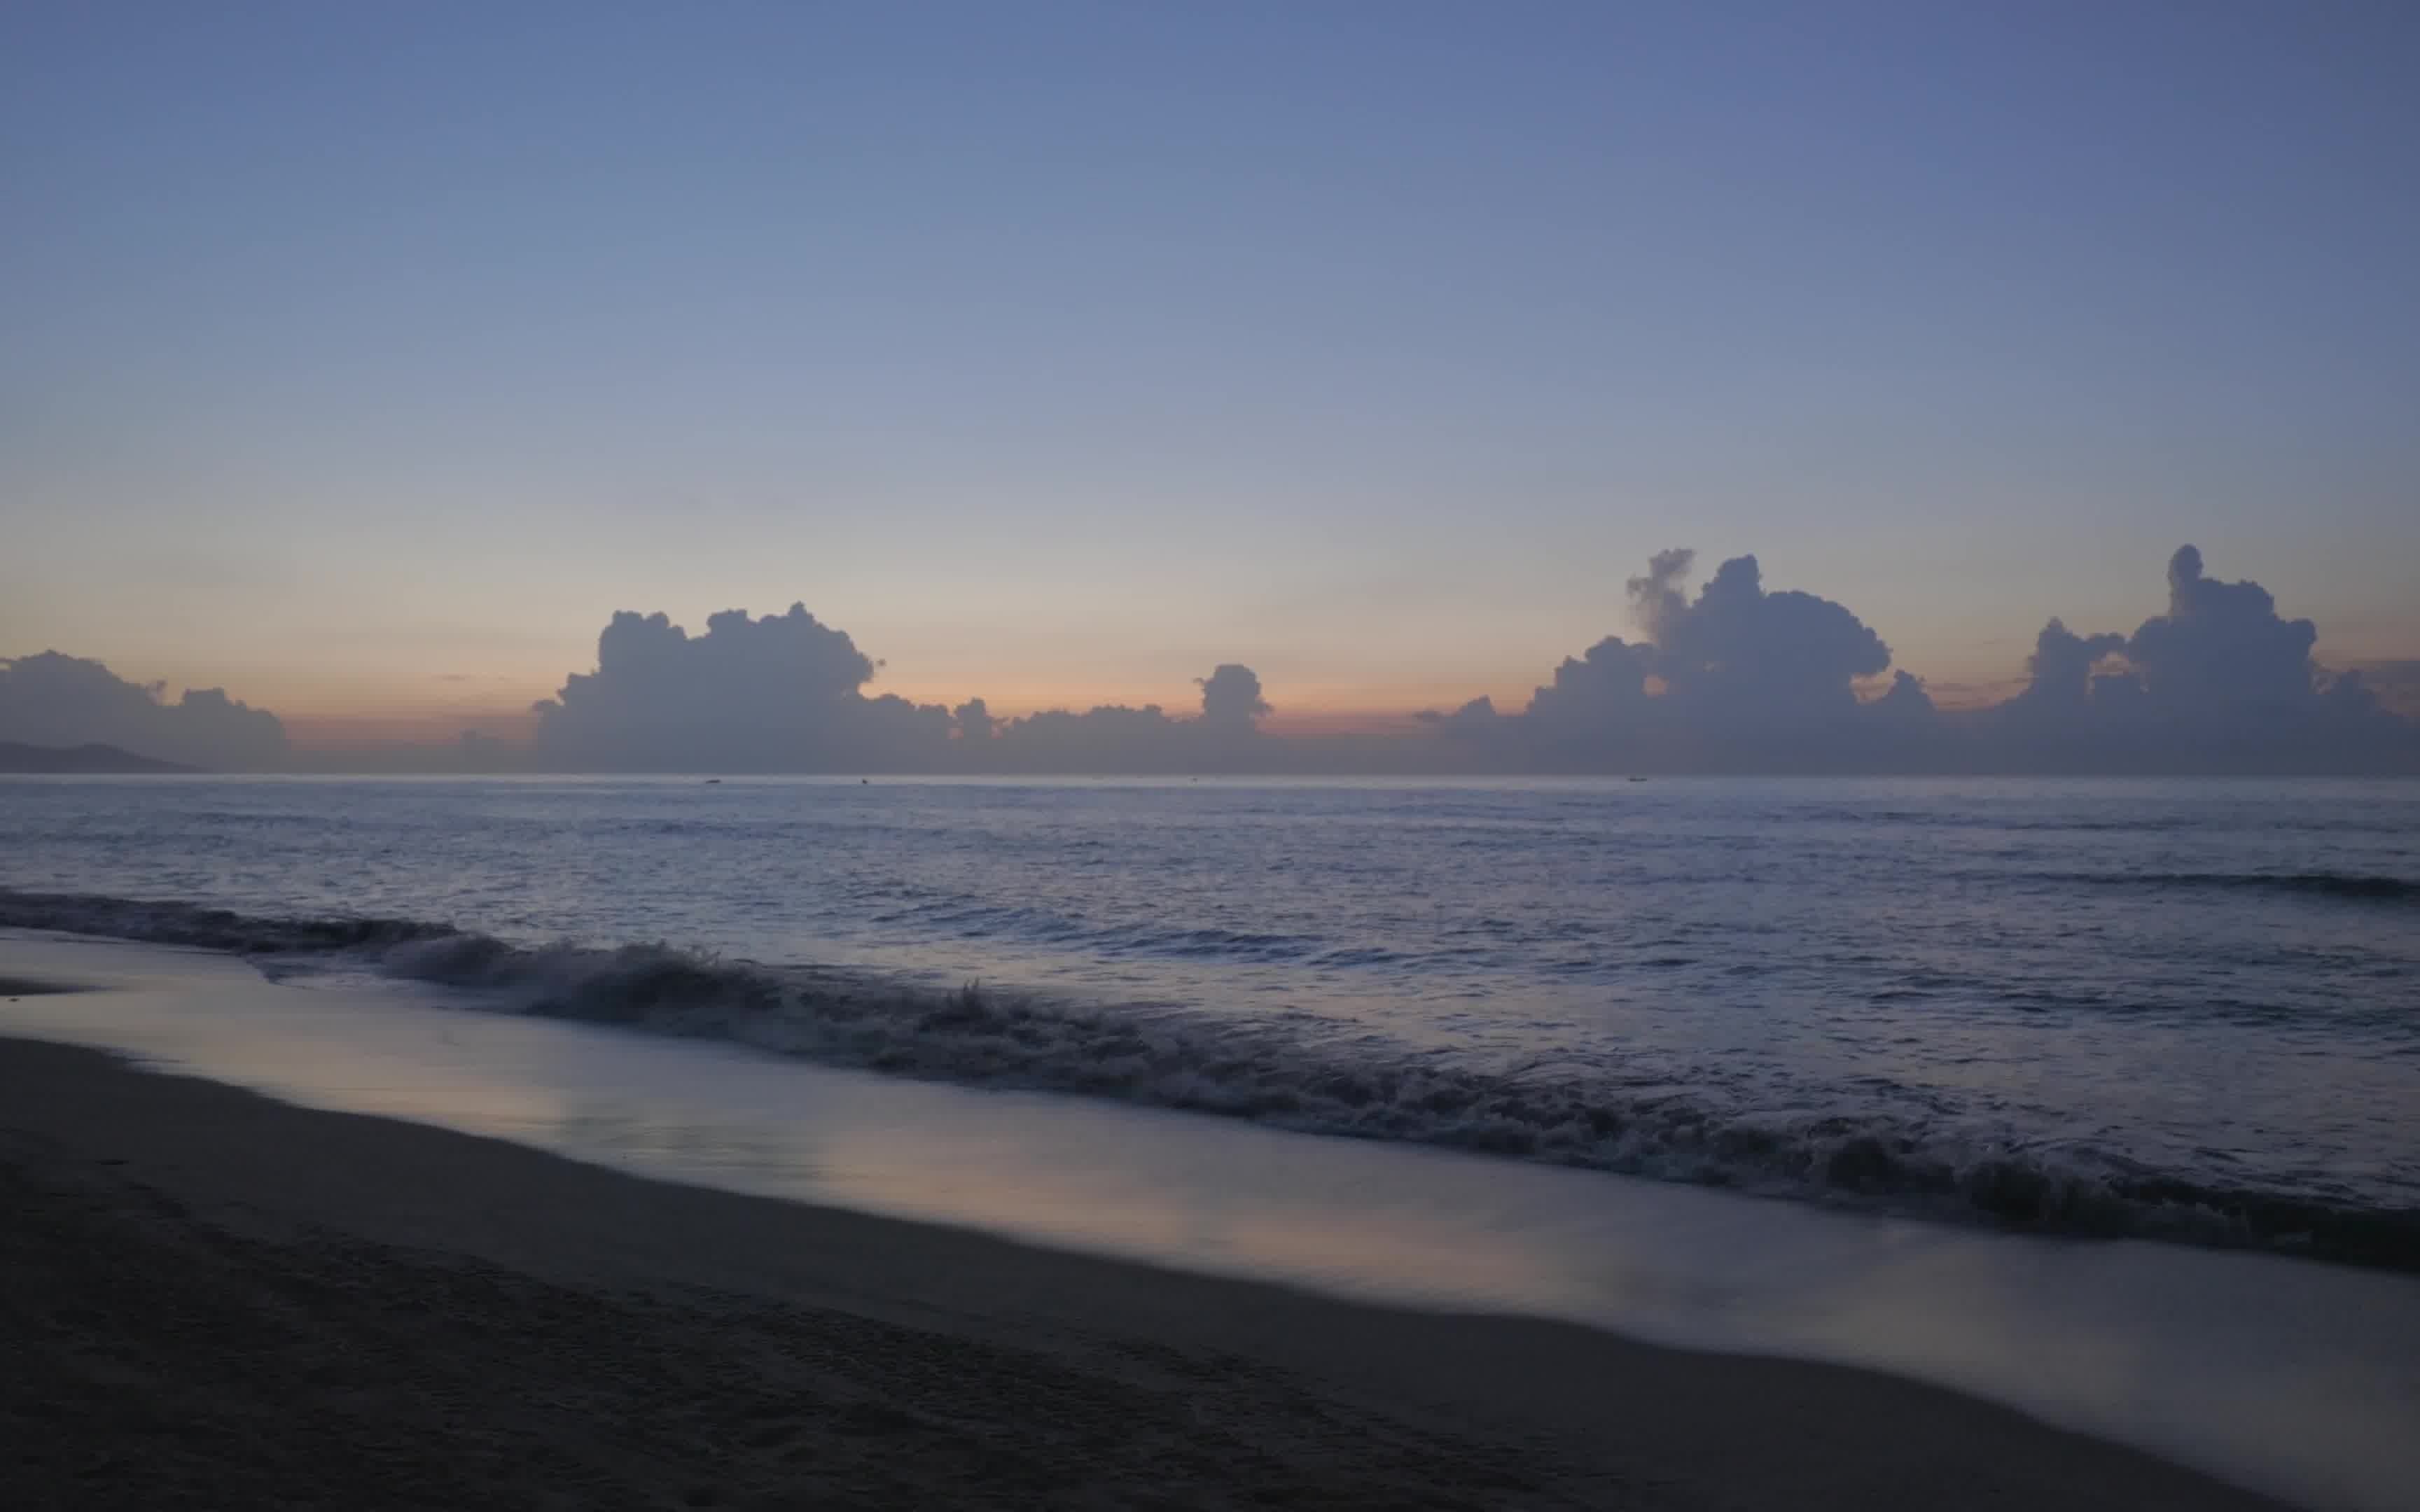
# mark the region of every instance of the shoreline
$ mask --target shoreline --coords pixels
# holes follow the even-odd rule
[[[1131,1054],[1107,1000],[1017,985],[983,987],[979,973],[946,976],[889,966],[767,963],[661,943],[591,944],[489,934],[438,919],[351,914],[250,914],[189,902],[0,888],[0,937],[25,933],[235,955],[334,960],[391,983],[514,995],[536,1017],[742,1047],[805,1064],[950,1086],[1063,1097],[1223,1119],[1290,1133],[1452,1151],[1542,1166],[1702,1186],[1881,1217],[2053,1239],[2129,1239],[2342,1264],[2420,1278],[2420,1209],[2194,1171],[2030,1153],[2019,1141],[1977,1159],[1974,1146],[1884,1121],[1844,1138],[1837,1128],[1774,1125],[1739,1111],[1710,1113],[1685,1100],[1627,1099],[1585,1077],[1518,1079],[1458,1068],[1430,1069],[1398,1043],[1391,1077],[1280,1030],[1170,1013],[1156,1019],[1146,1070],[1103,1077],[1099,1067]],[[2287,887],[2365,897],[2392,879],[2335,874],[2284,878]],[[767,1020],[781,1026],[775,1041],[754,1035]]]
[[[1566,1323],[1402,1310],[1047,1249],[938,1226],[661,1182],[425,1124],[301,1108],[215,1082],[142,1071],[97,1050],[0,1038],[0,1167],[27,1220],[11,1227],[0,1317],[12,1335],[12,1480],[83,1489],[78,1505],[362,1501],[359,1467],[379,1463],[399,1506],[494,1494],[498,1474],[585,1504],[781,1504],[784,1497],[852,1504],[1223,1505],[1275,1498],[1319,1505],[2274,1507],[2282,1504],[2152,1458],[1950,1392],[1847,1366],[1677,1350]],[[124,1273],[179,1276],[98,1305],[85,1293]],[[267,1319],[255,1329],[205,1326],[228,1309]]]

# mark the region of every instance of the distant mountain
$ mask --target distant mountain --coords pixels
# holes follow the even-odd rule
[[[0,741],[0,774],[120,774],[195,772],[200,768],[142,756],[106,744],[89,743],[74,748],[52,748]]]

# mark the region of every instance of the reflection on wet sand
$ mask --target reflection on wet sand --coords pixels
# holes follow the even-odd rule
[[[1419,1306],[1567,1319],[1679,1346],[1839,1361],[1956,1387],[2252,1484],[2326,1505],[2383,1506],[2420,1477],[2420,1447],[2405,1430],[2420,1405],[2420,1280],[2397,1274],[2138,1242],[2054,1242],[1832,1211],[1710,1191],[1037,1095],[977,1090],[818,1068],[711,1044],[448,1008],[433,994],[385,986],[272,987],[234,960],[114,948],[5,941],[12,969],[116,990],[23,999],[0,1011],[0,1032],[76,1040],[316,1106],[414,1119],[668,1180],[972,1227],[1044,1243]]]

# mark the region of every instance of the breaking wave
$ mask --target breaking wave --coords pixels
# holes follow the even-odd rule
[[[1163,1005],[1098,1005],[987,988],[938,989],[861,971],[739,962],[659,944],[523,946],[440,923],[397,918],[257,917],[188,903],[0,890],[0,925],[235,950],[292,964],[356,969],[467,990],[476,1007],[725,1041],[828,1064],[967,1084],[1074,1094],[1238,1118],[1307,1133],[1412,1142],[1528,1160],[1995,1223],[2025,1229],[2268,1247],[2343,1261],[2420,1272],[2420,1211],[2338,1205],[2298,1195],[2194,1180],[2079,1147],[2017,1139],[1969,1125],[1890,1116],[1740,1113],[1668,1091],[1647,1092],[1570,1068],[1497,1071],[1300,1014],[1240,1020]]]

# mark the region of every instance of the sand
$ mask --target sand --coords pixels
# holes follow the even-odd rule
[[[386,1119],[303,1110],[210,1082],[143,1072],[91,1050],[0,1039],[0,1500],[11,1507],[602,1506],[2253,1507],[2275,1504],[2152,1459],[1947,1393],[1841,1367],[1672,1351],[1561,1324],[1403,1312],[1029,1247],[962,1231],[648,1181],[506,1144]]]

